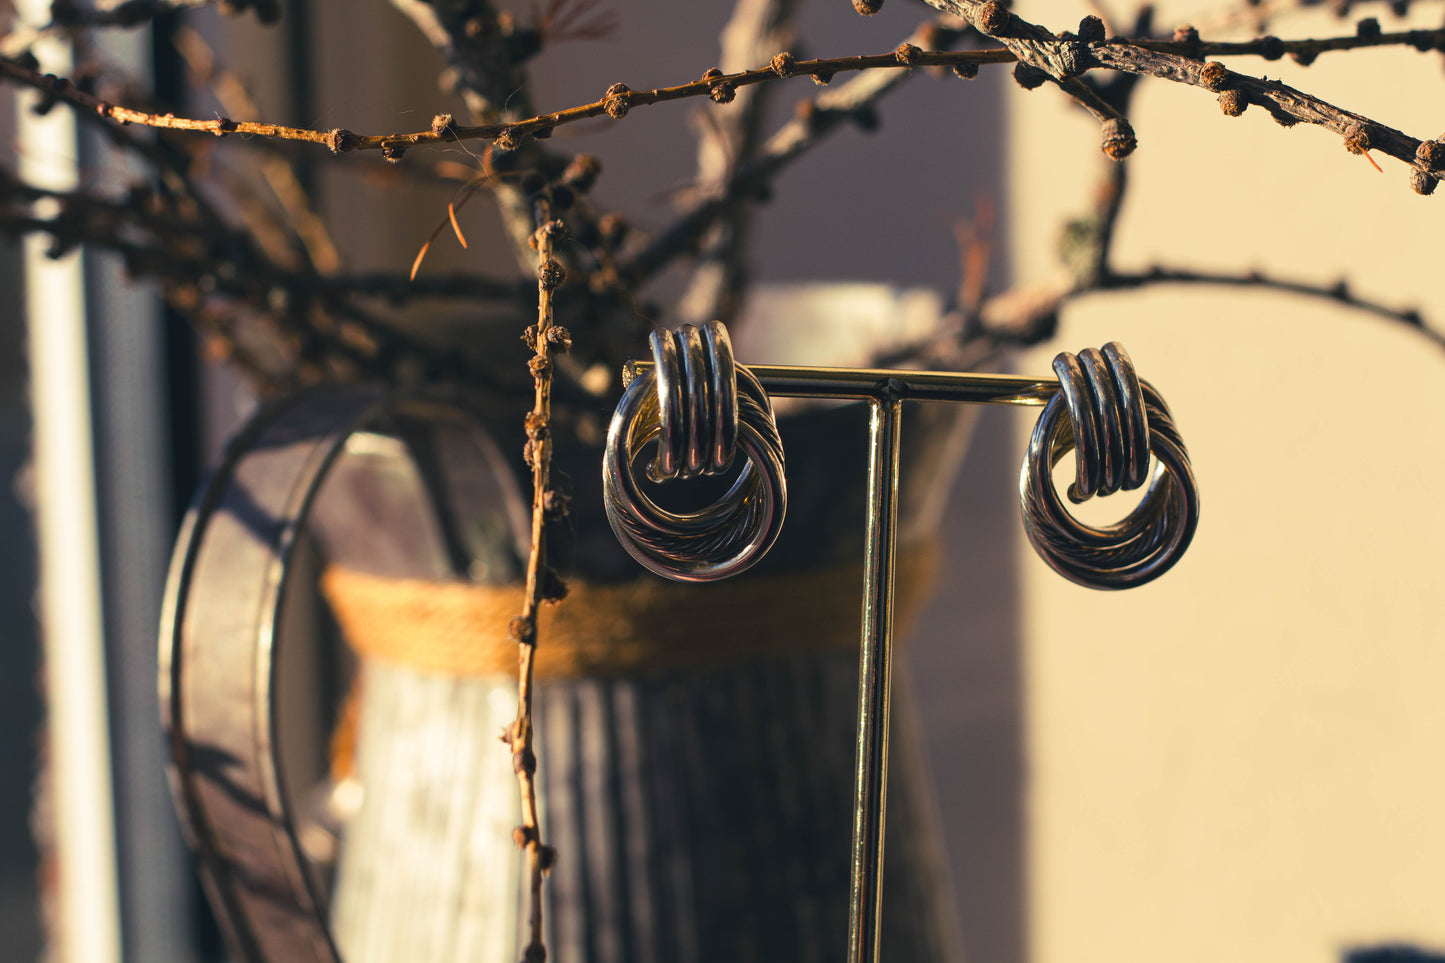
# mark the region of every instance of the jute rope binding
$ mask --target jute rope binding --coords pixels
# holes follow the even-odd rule
[[[862,577],[861,565],[848,565],[764,579],[742,579],[704,585],[666,582],[652,577],[610,586],[573,582],[565,602],[542,609],[535,669],[539,681],[656,673],[753,660],[857,649]],[[516,673],[517,645],[508,639],[507,625],[521,608],[521,585],[495,586],[380,577],[332,566],[323,574],[322,587],[350,646],[364,658],[457,678]],[[894,626],[899,638],[905,637],[933,585],[940,554],[937,542],[900,548]]]

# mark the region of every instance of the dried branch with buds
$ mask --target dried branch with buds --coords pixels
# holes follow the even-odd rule
[[[530,882],[529,939],[523,963],[543,963],[546,958],[543,930],[542,881],[555,860],[555,851],[543,842],[537,798],[533,716],[534,692],[534,661],[538,637],[538,615],[543,602],[558,602],[565,596],[565,585],[548,565],[546,555],[546,526],[557,499],[551,488],[550,470],[552,453],[551,406],[553,355],[564,353],[570,345],[567,330],[554,324],[553,297],[566,278],[565,268],[552,256],[557,242],[566,234],[563,224],[551,218],[551,201],[540,197],[535,200],[536,222],[538,311],[537,324],[527,330],[526,339],[534,351],[530,366],[535,382],[535,402],[524,423],[527,437],[525,459],[532,468],[533,491],[530,542],[523,613],[512,621],[511,634],[519,646],[518,716],[508,735],[521,793],[522,824],[517,831],[517,842],[527,852]]]

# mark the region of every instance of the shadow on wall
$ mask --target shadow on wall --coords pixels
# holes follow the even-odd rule
[[[1350,949],[1343,957],[1343,963],[1445,963],[1445,955],[1402,944],[1390,944],[1373,947]]]

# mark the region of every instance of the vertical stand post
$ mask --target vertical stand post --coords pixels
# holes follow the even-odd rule
[[[871,400],[869,484],[867,506],[857,748],[851,872],[851,896],[848,963],[877,963],[879,957],[882,871],[883,867],[892,646],[892,603],[894,594],[902,387],[892,380]]]

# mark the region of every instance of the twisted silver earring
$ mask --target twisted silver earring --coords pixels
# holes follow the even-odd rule
[[[1144,584],[1170,569],[1190,543],[1198,523],[1199,499],[1189,457],[1166,403],[1150,384],[1139,380],[1123,347],[1111,342],[1102,351],[1087,349],[1077,356],[1062,352],[1052,363],[1061,387],[1037,421],[1021,471],[1019,485],[1025,531],[1038,554],[1059,573],[1080,584],[1096,588],[1119,589]],[[1067,493],[1076,505],[1092,497],[1149,485],[1142,501],[1123,521],[1099,529],[1079,522],[1063,507],[1052,481],[1052,469],[1071,448],[1076,454],[1076,476]],[[1151,451],[1159,463],[1150,479],[1147,472]]]
[[[650,338],[655,365],[628,385],[610,423],[603,467],[604,499],[609,522],[624,548],[642,565],[661,576],[680,581],[711,581],[742,572],[761,558],[776,540],[785,514],[787,497],[783,451],[769,397],[753,373],[735,364],[726,328],[715,320],[700,328],[686,324],[676,332],[654,331]],[[653,481],[722,474],[730,468],[740,447],[749,460],[727,492],[713,504],[693,513],[675,513],[658,506],[641,488],[633,469],[644,448],[655,440],[658,452],[646,471]]]

